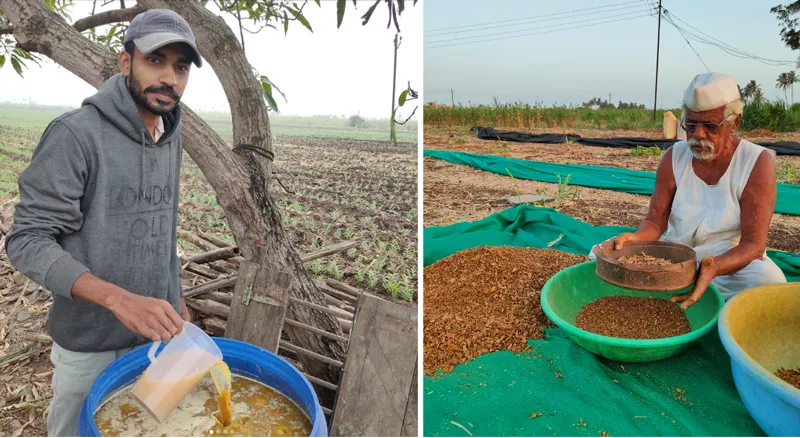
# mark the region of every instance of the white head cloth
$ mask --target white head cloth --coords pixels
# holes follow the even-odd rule
[[[696,76],[689,85],[685,92],[683,102],[688,109],[695,112],[701,112],[711,110],[722,107],[730,103],[741,99],[737,83],[733,76],[720,73],[703,73]]]

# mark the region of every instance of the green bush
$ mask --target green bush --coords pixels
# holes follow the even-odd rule
[[[366,120],[362,117],[359,115],[352,115],[349,119],[349,126],[351,127],[360,128],[364,128],[366,125]]]
[[[740,126],[740,130],[747,131],[757,129],[767,129],[774,132],[791,132],[800,129],[800,103],[789,106],[784,101],[780,100],[772,102],[765,100],[760,101],[746,102],[744,108],[742,120]]]

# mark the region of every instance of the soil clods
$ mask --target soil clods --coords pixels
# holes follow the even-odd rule
[[[775,374],[775,375],[796,388],[800,390],[800,368],[792,369],[786,370],[788,369],[780,368]]]
[[[622,296],[603,297],[585,306],[577,315],[576,324],[579,328],[596,334],[613,337],[631,339],[654,339],[678,336],[690,332],[690,325],[683,311],[676,305],[667,300],[662,299]]]
[[[587,257],[555,250],[513,247],[492,247],[482,246],[457,253],[424,268],[424,371],[427,376],[439,370],[450,373],[454,366],[484,354],[501,350],[522,351],[528,349],[527,339],[543,339],[544,327],[554,327],[542,311],[539,300],[541,289],[548,279],[565,268],[587,260]]]

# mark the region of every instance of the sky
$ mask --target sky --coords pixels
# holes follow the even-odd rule
[[[620,101],[641,103],[652,109],[654,98],[658,18],[649,16],[658,0],[496,0],[490,3],[480,0],[429,0],[424,2],[424,101],[451,104],[451,88],[457,104],[491,104],[494,97],[503,102],[517,102],[576,105],[595,97]],[[755,79],[768,99],[784,98],[784,92],[775,87],[778,74],[794,69],[799,52],[793,52],[781,42],[779,23],[769,8],[790,0],[663,0],[662,4],[680,27],[693,31],[688,25],[728,45],[763,58],[788,61],[790,66],[770,66],[755,60],[735,57],[713,46],[688,39],[697,55],[674,26],[662,17],[658,77],[658,108],[679,108],[684,91],[695,75],[709,70],[733,75],[741,86]]]
[[[395,26],[387,30],[388,8],[381,3],[366,26],[361,26],[361,17],[372,2],[358,1],[356,10],[349,0],[341,28],[336,29],[336,0],[322,0],[320,8],[311,0],[303,11],[313,30],[313,34],[297,22],[291,22],[287,37],[281,30],[266,28],[257,34],[244,33],[246,55],[251,64],[280,88],[286,95],[288,103],[275,93],[281,115],[334,115],[347,117],[360,113],[362,117],[389,119],[391,109]],[[70,72],[48,60],[40,67],[30,62],[21,79],[7,62],[0,70],[0,102],[34,102],[41,105],[59,105],[78,107],[84,98],[95,93],[95,89]],[[397,98],[410,82],[413,89],[422,91],[422,3],[413,6],[409,0],[405,10],[399,18],[402,40],[398,53],[397,78]],[[206,61],[201,69],[193,66],[188,86],[182,99],[192,110],[228,112],[229,106],[225,94],[210,65]],[[75,20],[91,14],[92,0],[75,0],[70,15]],[[408,102],[400,109],[397,118],[405,119],[412,111],[416,102]],[[104,0],[97,0],[97,12],[120,7],[117,1],[101,9]],[[238,23],[228,14],[224,14],[225,20],[239,36]],[[219,13],[212,0],[206,7]],[[251,29],[255,27],[243,17],[243,24]]]

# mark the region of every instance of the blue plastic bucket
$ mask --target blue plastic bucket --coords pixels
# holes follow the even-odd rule
[[[240,341],[223,338],[212,338],[219,347],[223,355],[223,359],[234,374],[249,378],[272,387],[290,399],[300,407],[310,419],[313,425],[310,437],[323,437],[328,435],[327,423],[315,392],[310,383],[297,368],[285,360],[265,349]],[[98,376],[82,406],[79,418],[79,436],[92,437],[101,436],[94,421],[94,414],[104,401],[121,389],[132,384],[145,370],[150,363],[147,355],[149,344],[137,348],[116,360]]]

